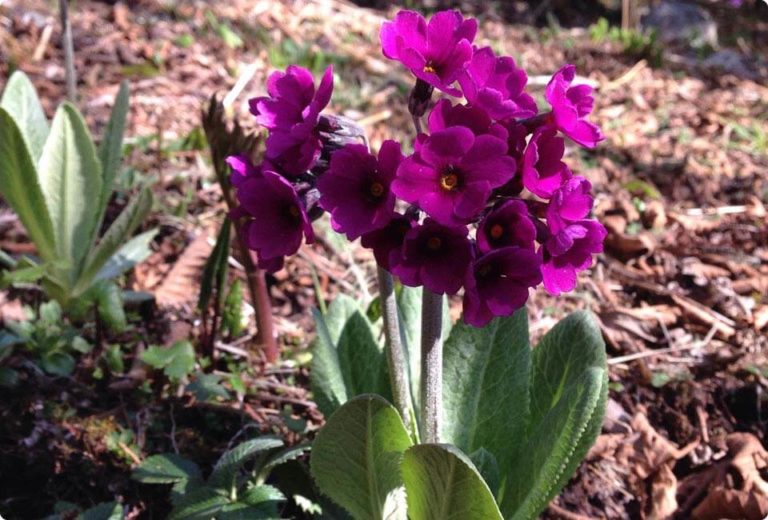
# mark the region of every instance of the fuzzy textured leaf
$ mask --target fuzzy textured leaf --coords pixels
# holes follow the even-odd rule
[[[325,316],[317,310],[313,310],[317,331],[317,335],[312,345],[311,383],[314,399],[322,413],[329,417],[342,403],[347,402],[348,396],[343,377],[337,347],[343,328],[350,316],[359,310],[359,304],[353,299],[343,294],[336,297],[330,305]]]
[[[111,256],[97,274],[93,281],[111,280],[127,271],[148,257],[152,251],[149,246],[152,241],[158,232],[158,228],[142,233],[134,237],[123,245],[118,251]]]
[[[202,477],[200,469],[195,463],[176,454],[164,454],[151,456],[144,460],[134,471],[131,478],[139,482],[155,484],[165,484],[174,483],[186,480],[197,480]]]
[[[469,458],[453,445],[421,444],[412,447],[405,452],[402,463],[402,473],[405,484],[408,504],[408,516],[410,520],[463,520],[468,519],[503,520],[490,490]]]
[[[33,85],[26,74],[17,69],[8,80],[0,104],[15,121],[28,148],[33,164],[37,164],[41,156],[44,144],[49,134],[49,125],[36,91]]]
[[[501,506],[506,518],[521,519],[534,519],[565,484],[596,438],[602,423],[607,397],[607,377],[605,347],[598,327],[589,313],[577,312],[562,320],[547,334],[533,351],[533,360],[531,413],[528,430],[528,439],[514,462],[514,470],[506,474],[507,479]]]
[[[502,476],[514,470],[512,463],[517,450],[524,443],[529,406],[529,376],[531,368],[531,350],[529,345],[528,326],[525,308],[510,317],[496,319],[484,328],[477,328],[461,323],[456,325],[445,345],[443,394],[444,398],[444,422],[442,439],[456,446],[465,453],[472,453],[479,449],[484,448],[494,455]]]
[[[386,510],[389,519],[406,519],[405,505],[402,500],[402,480],[399,468],[403,452],[413,444],[396,410],[380,396],[366,395],[357,397],[347,402],[332,415],[315,440],[310,459],[311,472],[320,490],[348,511],[356,520],[384,519]]]
[[[12,117],[5,109],[0,107],[0,192],[22,222],[31,240],[35,243],[39,255],[46,261],[56,260],[54,231],[50,216],[38,178],[37,172],[27,146],[19,129]]]
[[[242,443],[222,455],[213,470],[208,482],[210,486],[227,489],[234,484],[236,476],[243,465],[256,455],[262,452],[282,447],[283,443],[281,439],[270,437],[259,437]]]
[[[112,259],[121,256],[126,259],[123,249],[131,242],[126,243],[131,235],[147,216],[151,210],[153,202],[153,196],[151,190],[145,186],[136,196],[132,198],[95,247],[90,250],[85,261],[85,267],[78,280],[78,289],[87,290],[91,283],[101,274],[100,270]],[[135,255],[136,260],[131,266],[145,258],[151,251],[146,247]],[[148,243],[143,239],[140,243]],[[99,276],[98,279],[105,279]],[[154,233],[150,236],[154,237]]]
[[[59,107],[54,118],[50,134],[44,146],[39,165],[38,172],[40,183],[53,226],[57,252],[59,257],[70,264],[69,283],[73,283],[79,270],[79,264],[88,249],[96,223],[98,204],[87,201],[98,201],[102,189],[101,168],[92,139],[82,117],[74,106],[65,102]]]
[[[114,102],[113,108],[98,151],[102,167],[102,188],[99,200],[98,221],[100,224],[112,193],[115,179],[118,173],[122,157],[122,148],[124,132],[129,105],[129,87],[127,81],[123,81]]]

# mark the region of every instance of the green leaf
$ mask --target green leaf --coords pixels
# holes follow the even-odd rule
[[[124,520],[124,515],[123,506],[116,502],[109,502],[107,503],[103,503],[89,509],[78,515],[77,520]]]
[[[46,264],[38,264],[27,267],[19,268],[12,271],[3,271],[0,277],[0,287],[6,287],[13,284],[22,283],[33,283],[38,281],[45,275],[47,268]]]
[[[39,254],[46,261],[56,260],[54,231],[50,216],[34,164],[20,131],[13,119],[4,108],[0,108],[0,169],[0,192],[19,217],[29,236],[36,246]]]
[[[17,69],[11,76],[6,85],[0,104],[15,121],[27,145],[32,160],[35,165],[40,158],[43,147],[49,133],[48,122],[37,94],[36,90],[26,74]]]
[[[174,483],[186,480],[198,480],[202,478],[201,470],[195,463],[176,454],[162,454],[148,457],[132,473],[131,478],[139,482],[154,484],[167,484]]]
[[[389,384],[386,359],[374,336],[372,326],[366,317],[358,310],[351,315],[345,325],[339,338],[337,349],[341,371],[348,398],[366,394],[378,394],[386,398],[390,397]]]
[[[484,448],[480,448],[469,456],[478,471],[488,486],[495,497],[500,489],[501,477],[497,461],[493,454]]]
[[[166,376],[173,380],[178,380],[186,376],[194,369],[195,361],[195,353],[192,344],[188,341],[182,340],[169,347],[150,346],[146,351],[141,354],[141,360],[156,369],[163,369]]]
[[[490,490],[468,457],[453,445],[422,444],[414,446],[406,451],[402,463],[402,473],[406,488],[408,507],[408,516],[410,520],[461,520],[466,519],[503,520]]]
[[[444,411],[443,440],[456,446],[466,453],[472,453],[483,447],[495,456],[502,475],[510,474],[516,452],[525,439],[529,402],[529,376],[531,365],[531,350],[529,344],[526,311],[524,307],[510,317],[496,319],[482,329],[460,323],[455,326],[444,348],[444,379],[443,383]]]
[[[273,454],[268,457],[259,469],[257,479],[258,483],[263,483],[268,478],[271,471],[278,466],[290,461],[297,459],[310,450],[310,444],[298,444]]]
[[[501,508],[507,518],[522,519],[535,518],[566,483],[598,435],[603,418],[607,396],[607,377],[605,348],[599,328],[589,313],[577,312],[564,319],[553,328],[533,351],[531,415],[528,432],[528,439],[514,462],[514,470],[506,475],[507,479],[501,503]]]
[[[113,190],[114,180],[119,172],[119,168],[122,158],[122,146],[126,121],[129,105],[129,87],[128,82],[124,80],[121,84],[113,106],[109,121],[105,130],[104,135],[99,147],[99,156],[102,166],[102,187],[99,199],[99,210],[97,214],[97,220],[99,227]]]
[[[209,486],[228,490],[233,486],[237,475],[242,466],[257,454],[284,446],[281,439],[270,437],[259,437],[242,443],[222,455],[213,470],[208,482]]]
[[[76,290],[86,291],[94,281],[113,278],[122,272],[117,272],[108,278],[101,276],[100,270],[113,258],[120,255],[123,250],[130,242],[126,243],[131,235],[147,216],[151,210],[153,202],[153,198],[151,190],[145,186],[136,196],[132,198],[95,247],[90,250],[85,260],[85,267],[79,277]],[[155,232],[151,231],[152,235],[147,241],[146,237],[140,242],[146,245],[136,256],[136,261],[122,271],[147,257],[151,251],[146,246],[154,236]],[[146,233],[135,238],[143,237]]]
[[[322,413],[329,417],[341,404],[347,401],[348,396],[343,377],[337,349],[337,344],[344,326],[351,315],[359,310],[359,305],[355,300],[341,293],[331,303],[325,316],[321,315],[317,310],[313,310],[318,334],[312,344],[311,385],[315,401]]]
[[[222,280],[226,280],[226,275],[228,268],[228,262],[230,247],[230,241],[231,223],[229,218],[225,218],[218,235],[215,246],[204,267],[200,287],[200,293],[198,301],[198,310],[203,311],[207,309],[214,291],[222,291],[223,287]],[[219,303],[216,308],[220,308],[221,296],[217,299]]]
[[[229,393],[225,387],[221,385],[221,376],[214,374],[208,374],[200,373],[193,382],[186,386],[186,390],[193,394],[198,401],[204,402],[209,400],[213,400],[217,397],[224,399],[229,399]]]
[[[108,345],[104,352],[103,357],[111,373],[116,374],[121,374],[124,372],[125,368],[121,346],[117,343],[112,345]]]
[[[82,117],[74,106],[65,102],[59,107],[54,118],[50,134],[43,149],[38,171],[40,183],[53,225],[57,252],[59,257],[71,264],[67,282],[73,284],[79,271],[79,264],[90,245],[90,240],[96,226],[98,203],[88,201],[98,201],[102,189],[101,168],[92,139]]]
[[[280,502],[285,501],[285,497],[279,489],[269,485],[258,485],[247,489],[243,494],[242,499],[246,504],[254,506],[270,502]]]
[[[168,520],[210,520],[216,517],[217,513],[225,506],[230,503],[229,499],[225,496],[208,487],[202,487],[188,494],[179,500],[175,507],[168,518]]]
[[[310,462],[312,475],[321,491],[350,512],[355,519],[384,519],[385,511],[391,515],[386,518],[405,518],[405,509],[402,500],[402,481],[400,473],[400,464],[403,452],[413,444],[396,410],[380,396],[366,395],[352,399],[336,411],[317,435],[313,445]]]
[[[243,291],[242,284],[238,278],[232,284],[224,302],[224,307],[222,313],[222,330],[226,331],[229,336],[233,338],[237,337],[242,334],[246,326],[244,319],[242,310],[243,304]]]
[[[95,294],[96,300],[96,307],[100,318],[112,332],[121,332],[125,330],[127,326],[127,319],[123,307],[122,291],[115,283],[107,282],[102,282],[99,286]]]
[[[0,386],[4,387],[9,388],[13,387],[17,385],[19,380],[19,375],[17,371],[11,368],[7,367],[0,367]]]
[[[103,280],[110,280],[122,274],[144,260],[150,255],[152,251],[149,246],[159,229],[154,229],[135,236],[121,247],[116,253],[112,255],[97,274],[93,283]]]
[[[52,352],[44,355],[41,359],[41,367],[50,374],[60,376],[69,376],[73,371],[75,367],[75,361],[71,355],[61,352]]]

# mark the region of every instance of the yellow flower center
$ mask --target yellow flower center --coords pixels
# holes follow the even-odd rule
[[[423,68],[423,72],[428,73],[436,73],[436,69],[433,63],[430,61],[431,62],[427,62]]]
[[[427,247],[432,250],[437,250],[441,247],[442,243],[442,240],[438,237],[432,237],[427,240]]]
[[[440,185],[444,190],[450,191],[454,189],[458,184],[459,179],[457,175],[453,172],[449,172],[444,174],[440,177]]]

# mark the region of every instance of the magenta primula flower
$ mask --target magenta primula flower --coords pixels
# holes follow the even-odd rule
[[[471,244],[467,236],[467,228],[463,226],[450,227],[442,225],[428,217],[423,223],[412,228],[406,233],[399,258],[390,253],[391,272],[398,277],[404,285],[415,287],[422,286],[435,293],[455,294],[461,287],[464,282],[472,257]]]
[[[346,234],[349,239],[353,240],[363,234],[385,226],[394,217],[395,197],[389,187],[403,158],[399,143],[389,140],[382,143],[378,158],[369,152],[366,146],[357,144],[347,145],[333,153],[329,168],[318,180],[317,186],[321,194],[319,201],[320,206],[331,214],[331,222],[335,231]]]
[[[411,218],[397,213],[385,226],[365,234],[361,238],[361,244],[365,247],[373,250],[374,256],[378,265],[387,270],[391,270],[391,266],[400,263],[402,256],[402,246],[408,231],[416,225],[416,222]]]
[[[542,269],[544,285],[548,292],[554,295],[573,290],[576,285],[578,272],[589,268],[592,264],[592,255],[603,251],[603,243],[607,233],[604,227],[598,221],[586,218],[591,210],[593,199],[590,193],[591,185],[587,180],[580,177],[574,177],[565,183],[553,196],[547,210],[547,224],[549,236],[544,244],[544,262]]]
[[[392,191],[403,200],[416,204],[435,220],[445,225],[458,225],[466,223],[472,219],[484,208],[493,189],[506,183],[515,173],[516,162],[506,155],[507,145],[505,141],[490,135],[475,136],[467,127],[455,126],[434,133],[423,140],[418,150],[402,162],[397,172],[397,177],[392,184]]]
[[[320,155],[321,145],[317,132],[317,127],[320,113],[329,103],[333,88],[333,74],[332,67],[327,68],[316,90],[311,72],[301,67],[292,65],[283,72],[278,71],[271,74],[268,80],[267,89],[269,96],[254,98],[249,101],[251,111],[256,117],[256,121],[270,131],[266,144],[266,157],[280,168],[281,172],[290,175],[298,175],[311,168]]]
[[[268,97],[259,97],[249,100],[251,112],[256,116],[257,123],[271,131],[289,132],[304,135],[313,130],[317,123],[320,112],[327,106],[330,100],[333,88],[333,74],[332,65],[327,68],[316,90],[314,80],[310,71],[300,66],[290,65],[285,72],[275,71],[269,77],[267,83]]]
[[[282,257],[296,253],[304,237],[309,244],[315,240],[311,224],[301,199],[291,184],[283,177],[273,171],[265,170],[261,174],[247,177],[237,189],[237,197],[240,205],[235,216],[246,216],[251,217],[244,224],[243,229],[246,242],[249,248],[257,252],[260,267],[272,271],[278,269],[282,264]]]
[[[524,91],[528,78],[523,69],[517,67],[513,58],[507,56],[497,57],[489,46],[474,50],[473,57],[465,72],[459,79],[463,93],[469,103],[486,111],[493,119],[502,120],[509,118],[527,118],[535,116],[538,110],[534,98]]]
[[[451,85],[461,76],[472,57],[472,43],[477,31],[477,21],[473,19],[464,19],[460,12],[456,10],[438,12],[431,17],[428,23],[422,15],[414,11],[402,10],[397,13],[394,21],[383,23],[380,34],[383,53],[387,58],[400,61],[419,79],[440,90],[454,96],[460,96],[461,92]]]
[[[604,137],[598,126],[584,119],[591,113],[594,103],[591,86],[587,85],[570,86],[575,77],[575,65],[565,65],[554,75],[546,87],[545,98],[552,108],[551,119],[559,130],[576,142],[588,148],[594,148]]]
[[[570,170],[562,160],[565,148],[564,139],[558,136],[556,129],[551,126],[543,126],[535,130],[528,143],[522,158],[522,179],[524,187],[541,198],[549,198],[572,174]]]
[[[428,127],[431,134],[450,127],[461,126],[468,128],[476,135],[490,134],[503,140],[508,140],[508,133],[505,127],[495,122],[484,109],[459,104],[453,105],[449,99],[441,99],[435,105],[430,113],[428,120]],[[416,147],[418,148],[427,136],[421,133],[417,138]]]
[[[477,245],[480,252],[486,253],[492,250],[513,246],[531,250],[535,249],[536,228],[529,215],[528,208],[522,200],[510,199],[501,203],[490,211],[478,226],[477,233]]]
[[[509,316],[524,305],[528,298],[530,288],[537,286],[542,280],[540,255],[531,249],[510,246],[494,250],[480,257],[474,262],[466,283],[463,305],[465,322],[476,327],[484,326],[495,316]]]

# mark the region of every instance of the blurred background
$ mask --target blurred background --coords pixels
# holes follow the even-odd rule
[[[267,73],[296,63],[319,75],[332,64],[336,86],[329,111],[350,117],[364,127],[375,149],[385,139],[410,140],[410,121],[405,102],[412,80],[402,67],[383,58],[377,37],[380,24],[402,7],[429,13],[451,7],[480,18],[477,43],[513,57],[529,74],[529,89],[539,102],[550,75],[566,63],[575,63],[580,79],[596,88],[593,118],[608,138],[593,151],[569,145],[565,158],[572,170],[592,181],[596,195],[596,215],[609,230],[605,251],[571,294],[552,299],[539,290],[529,303],[533,336],[539,336],[570,310],[589,307],[599,317],[611,361],[611,397],[604,432],[573,480],[545,514],[545,518],[764,518],[768,513],[768,453],[765,448],[768,419],[768,218],[768,4],[762,0],[684,1],[407,1],[359,0],[106,1],[78,0],[69,3],[79,104],[94,135],[101,135],[121,80],[128,79],[132,89],[123,167],[118,176],[118,194],[109,207],[116,213],[138,184],[150,179],[156,198],[153,214],[141,229],[159,228],[150,257],[127,278],[127,289],[152,295],[152,313],[137,319],[139,332],[119,339],[128,362],[135,343],[167,345],[198,334],[198,281],[226,207],[213,174],[200,115],[213,93],[223,95],[228,113],[253,130],[246,99],[263,93]],[[180,449],[211,461],[239,426],[240,415],[215,409],[153,399],[150,390],[139,400],[117,385],[89,387],[51,382],[0,388],[0,511],[7,519],[45,517],[62,501],[87,506],[118,498],[129,505],[129,518],[161,518],[169,509],[164,495],[130,480],[130,469],[148,443],[162,444],[171,419]],[[370,255],[357,244],[348,247],[326,226],[326,232],[268,280],[286,372],[246,399],[260,428],[301,440],[323,420],[306,395],[307,346],[314,334],[310,308],[340,292],[368,300],[375,273]],[[0,86],[16,68],[28,73],[50,118],[65,94],[65,73],[57,2],[42,0],[0,0]],[[14,213],[0,200],[0,249],[13,256],[32,251]],[[24,296],[7,289],[0,292],[0,321],[24,319]]]

